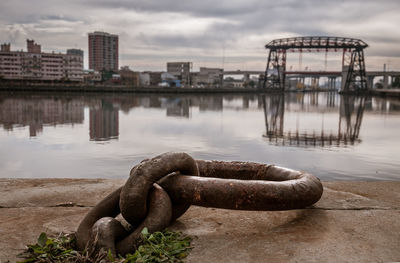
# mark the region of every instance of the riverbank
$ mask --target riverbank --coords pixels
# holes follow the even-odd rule
[[[274,212],[238,211],[198,207],[192,207],[170,228],[192,236],[194,247],[186,262],[363,262],[391,262],[400,260],[400,182],[323,182],[324,193],[320,201],[312,207],[299,210]],[[60,232],[73,232],[86,212],[105,196],[124,183],[124,180],[88,179],[0,179],[0,191],[2,195],[0,202],[0,262],[15,262],[17,254],[24,249],[25,244],[34,243],[42,231],[55,235]]]
[[[377,89],[372,91],[372,95],[376,96],[387,97],[395,97],[400,98],[400,89]]]
[[[225,93],[255,93],[266,92],[265,89],[257,88],[235,88],[223,87],[215,88],[211,87],[197,88],[186,87],[188,88],[164,87],[153,86],[143,87],[135,87],[127,85],[116,85],[98,84],[94,85],[76,84],[66,84],[62,83],[52,84],[28,83],[26,84],[0,84],[0,91],[24,91],[47,92],[70,92],[93,93],[173,93],[182,94]],[[267,92],[281,92],[281,90],[268,90]]]

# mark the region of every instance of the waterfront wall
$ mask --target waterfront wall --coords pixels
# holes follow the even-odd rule
[[[0,91],[36,91],[40,92],[44,91],[49,92],[49,91],[66,92],[97,92],[130,93],[253,93],[266,92],[266,89],[256,88],[185,88],[181,88],[150,86],[139,86],[137,87],[125,85],[103,85],[105,84],[98,85],[76,84],[59,83],[53,84],[33,83],[21,84],[17,83],[13,84],[5,83],[0,83]],[[269,92],[280,92],[277,90],[270,90]]]

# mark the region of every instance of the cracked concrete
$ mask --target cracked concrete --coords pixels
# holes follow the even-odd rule
[[[323,182],[324,193],[320,201],[312,207],[306,209],[274,212],[238,211],[198,207],[192,207],[178,220],[170,228],[181,231],[193,237],[193,249],[186,262],[341,262],[391,262],[400,261],[400,182]],[[0,203],[0,262],[17,262],[16,255],[22,251],[25,244],[35,242],[39,234],[44,231],[51,235],[56,235],[61,232],[73,232],[86,212],[111,191],[123,184],[125,180],[85,179],[0,179],[0,192],[2,196]]]

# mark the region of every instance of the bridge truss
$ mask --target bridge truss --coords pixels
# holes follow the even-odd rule
[[[318,36],[308,37],[300,37],[276,39],[270,42],[265,46],[269,51],[268,59],[263,82],[263,88],[276,89],[284,90],[285,86],[286,66],[286,57],[288,52],[299,52],[301,57],[302,52],[343,52],[342,65],[342,80],[344,83],[342,92],[367,90],[367,81],[365,69],[364,48],[369,47],[366,43],[359,39],[338,37]]]

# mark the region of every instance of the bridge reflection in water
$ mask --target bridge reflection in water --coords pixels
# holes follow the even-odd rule
[[[314,130],[301,130],[299,127],[299,120],[297,120],[296,130],[284,130],[285,103],[285,94],[278,94],[276,95],[267,96],[263,95],[262,97],[265,120],[266,132],[263,136],[270,142],[279,145],[284,145],[308,147],[313,146],[340,146],[353,145],[361,142],[359,136],[365,104],[365,97],[343,96],[340,101],[339,115],[337,133],[333,133],[332,130],[325,131],[324,128],[323,118],[321,124],[322,128],[318,131]],[[326,103],[327,107],[335,107],[335,93],[329,93],[326,97]],[[318,105],[319,101],[318,93],[312,93],[310,99],[310,104]],[[300,105],[304,105],[304,96],[300,94]]]

